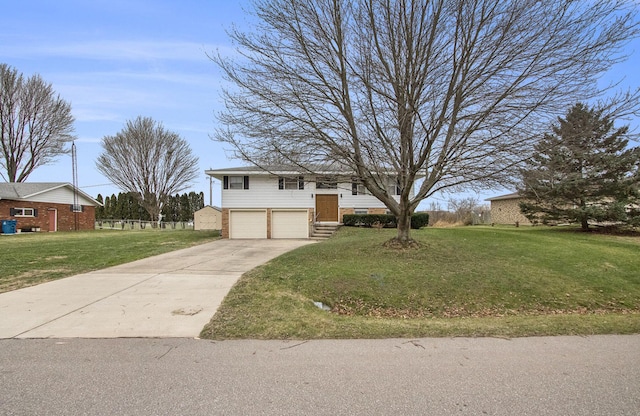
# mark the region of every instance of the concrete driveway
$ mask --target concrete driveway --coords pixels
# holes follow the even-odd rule
[[[0,338],[108,338],[131,337],[197,337],[203,327],[215,313],[224,297],[243,273],[286,252],[313,242],[309,240],[231,240],[225,239],[101,270],[0,294]]]

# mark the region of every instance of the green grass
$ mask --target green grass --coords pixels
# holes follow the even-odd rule
[[[394,236],[394,230],[382,230],[343,228],[332,239],[290,252],[243,276],[200,336],[217,339],[238,338],[274,338],[278,339],[411,337],[430,336],[511,336],[640,332],[640,237],[625,237],[593,234],[555,228],[535,228],[461,227],[445,229],[430,228],[412,232],[412,236],[422,244],[420,249],[400,251],[384,248],[382,243]],[[330,306],[331,312],[322,311],[313,305],[314,300]]]
[[[116,265],[167,252],[211,241],[217,238],[217,232],[211,232],[184,230],[170,230],[127,231],[98,230],[94,231],[46,233],[24,233],[12,235],[0,235],[0,293],[73,275]]]

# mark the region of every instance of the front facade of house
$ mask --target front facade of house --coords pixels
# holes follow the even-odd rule
[[[531,225],[531,222],[521,213],[519,204],[524,200],[517,192],[509,194],[487,199],[491,205],[491,222],[495,224],[505,224]]]
[[[340,223],[344,214],[385,214],[388,210],[383,203],[367,192],[363,185],[349,176],[330,173],[312,176],[284,170],[268,172],[257,168],[246,167],[205,171],[222,182],[222,238],[309,238],[315,223]],[[399,195],[399,190],[394,180],[389,180],[389,191],[394,195]]]
[[[74,186],[68,183],[0,183],[0,220],[15,220],[17,230],[26,231],[39,231],[46,232],[80,230],[91,230],[95,228],[95,208],[101,204],[82,191],[78,190],[74,193]]]

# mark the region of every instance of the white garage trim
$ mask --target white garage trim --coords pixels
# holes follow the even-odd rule
[[[309,238],[309,229],[308,210],[304,209],[305,210],[272,210],[271,225],[271,237],[275,239],[284,239],[289,238],[294,239],[305,238]]]
[[[232,239],[263,239],[267,238],[267,210],[229,210],[229,237]]]

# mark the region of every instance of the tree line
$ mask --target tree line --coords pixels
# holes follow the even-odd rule
[[[95,199],[104,205],[96,208],[96,221],[105,220],[109,219],[124,220],[157,221],[156,216],[152,219],[150,214],[139,201],[140,201],[133,193],[125,192],[117,195],[113,194],[104,198],[100,193]],[[162,221],[169,222],[183,222],[192,221],[194,217],[194,212],[204,207],[204,193],[191,192],[168,197],[162,209]]]

